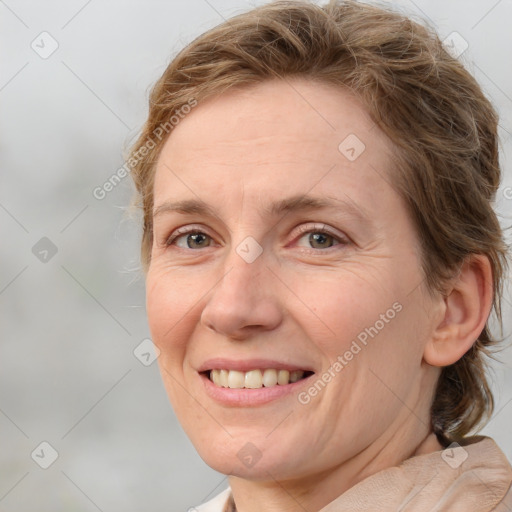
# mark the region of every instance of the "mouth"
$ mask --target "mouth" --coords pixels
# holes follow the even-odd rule
[[[270,388],[282,386],[286,386],[307,378],[314,373],[308,370],[292,370],[269,368],[263,369],[259,368],[246,371],[233,370],[217,368],[213,368],[200,373],[212,382],[216,387],[234,389],[253,389]]]

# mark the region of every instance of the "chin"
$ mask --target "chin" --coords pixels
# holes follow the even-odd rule
[[[308,457],[296,442],[293,447],[288,443],[284,443],[278,438],[273,443],[264,436],[259,437],[248,435],[233,437],[228,441],[224,440],[216,442],[205,440],[200,444],[195,444],[196,449],[206,464],[216,471],[227,475],[234,476],[249,480],[264,480],[275,479],[284,480],[304,476],[297,473],[298,468],[304,469],[303,460]],[[256,441],[250,442],[251,437]],[[300,460],[296,459],[300,453]]]

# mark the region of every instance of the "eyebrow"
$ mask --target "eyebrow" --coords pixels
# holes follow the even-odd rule
[[[345,211],[355,217],[370,224],[372,223],[368,212],[361,206],[354,202],[348,195],[345,199],[330,197],[319,197],[303,194],[299,194],[272,203],[263,209],[263,215],[269,217],[275,217],[289,213],[304,210],[319,210],[328,208]],[[183,214],[195,214],[215,217],[219,216],[217,211],[205,202],[199,199],[189,199],[174,202],[172,201],[166,201],[154,208],[153,213],[154,218],[165,213],[177,212]]]

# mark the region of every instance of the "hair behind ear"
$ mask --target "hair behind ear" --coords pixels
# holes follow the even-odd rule
[[[482,357],[482,352],[492,357],[485,343],[479,339],[461,359],[454,364],[443,368],[439,378],[434,400],[431,409],[432,427],[440,442],[446,446],[452,442],[461,440],[474,425],[478,425],[484,419],[489,419],[494,409],[494,399],[486,377],[486,371],[488,366]]]

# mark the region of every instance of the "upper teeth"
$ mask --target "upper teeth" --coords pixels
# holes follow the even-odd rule
[[[235,389],[248,388],[254,389],[258,388],[275,386],[276,384],[283,385],[296,382],[304,376],[304,371],[300,370],[294,371],[270,369],[261,370],[257,369],[246,372],[232,370],[218,369],[210,370],[210,378],[217,386]]]

